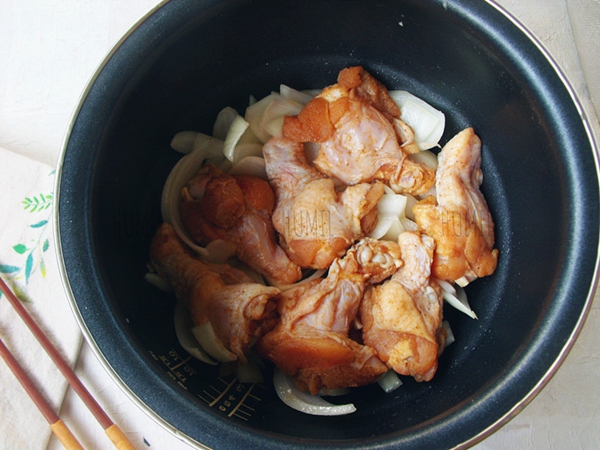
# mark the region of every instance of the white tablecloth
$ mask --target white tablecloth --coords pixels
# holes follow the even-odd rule
[[[52,166],[56,164],[64,135],[73,110],[88,80],[109,50],[132,25],[159,2],[155,0],[0,0],[0,147]],[[573,448],[596,449],[600,442],[600,357],[600,311],[598,295],[583,331],[563,366],[539,395],[514,419],[493,435],[476,446],[477,449],[536,448]],[[600,38],[600,2],[596,0],[500,0],[501,4],[524,23],[550,51],[570,80],[592,119],[597,136],[599,128],[590,94],[596,102],[596,110],[600,104],[600,57],[598,53]],[[137,448],[190,449],[189,445],[155,423],[128,398],[105,372],[85,343],[75,368],[84,383]],[[60,413],[86,449],[112,449],[102,430],[74,393],[68,389]],[[59,442],[51,437],[48,450],[60,449]],[[74,323],[73,317],[64,316],[65,323]],[[2,410],[0,414],[3,418],[11,412]]]

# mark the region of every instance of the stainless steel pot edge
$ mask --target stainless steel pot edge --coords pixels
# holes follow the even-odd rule
[[[164,0],[151,9],[128,30],[111,49],[103,59],[87,82],[85,90],[81,93],[76,106],[72,114],[63,139],[56,169],[56,176],[54,186],[53,222],[54,234],[59,272],[67,298],[73,314],[81,330],[84,337],[101,365],[115,383],[134,403],[138,407],[161,427],[186,443],[196,448],[210,450],[210,448],[203,445],[182,433],[162,418],[151,409],[127,386],[108,362],[95,342],[77,306],[71,285],[66,272],[60,234],[60,220],[59,207],[60,189],[63,165],[69,140],[76,120],[84,102],[87,97],[92,86],[107,63],[127,38],[139,28],[146,20],[171,0]]]
[[[565,345],[556,359],[546,373],[525,397],[503,416],[494,423],[470,439],[453,449],[465,449],[473,446],[490,436],[515,417],[537,396],[555,374],[565,360],[582,330],[592,305],[599,282],[600,272],[600,247],[597,251],[593,281],[588,292],[585,307],[578,319],[576,326],[570,335]],[[600,135],[596,138],[589,116],[582,104],[578,95],[568,78],[550,53],[533,32],[503,7],[492,0],[485,0],[488,4],[496,9],[501,13],[529,38],[549,62],[564,85],[578,111],[592,147],[596,173],[600,181],[599,143]],[[598,188],[600,193],[600,182]]]

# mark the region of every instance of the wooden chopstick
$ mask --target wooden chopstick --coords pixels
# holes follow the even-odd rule
[[[51,406],[39,391],[24,370],[0,338],[0,354],[30,397],[36,405],[49,424],[52,431],[67,450],[84,450],[83,448],[64,422],[58,416],[54,411]]]
[[[6,296],[13,307],[26,324],[45,350],[71,386],[94,416],[103,428],[106,434],[113,443],[116,448],[120,450],[135,450],[135,448],[116,424],[115,425],[109,417],[85,387],[74,372],[62,357],[21,303],[0,276],[0,289]]]

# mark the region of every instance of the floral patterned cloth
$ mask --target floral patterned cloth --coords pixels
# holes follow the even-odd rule
[[[26,307],[38,324],[70,364],[74,365],[82,341],[82,337],[64,292],[58,267],[53,234],[52,206],[55,177],[55,169],[47,165],[0,148],[0,275]],[[30,450],[45,449],[51,432],[48,424],[4,362],[0,360],[0,450],[26,449]],[[0,338],[24,368],[53,407],[58,412],[67,388],[67,382],[0,291]]]

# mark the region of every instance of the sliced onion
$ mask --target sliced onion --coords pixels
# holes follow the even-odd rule
[[[329,416],[333,416],[349,414],[355,412],[356,408],[353,404],[335,405],[325,400],[318,396],[314,396],[304,392],[299,389],[288,376],[278,369],[275,369],[273,378],[275,389],[279,398],[288,406],[303,413],[314,415]]]
[[[381,198],[377,205],[378,209],[378,215],[385,216],[393,216],[398,217],[404,214],[405,208],[406,210],[407,199],[405,196],[398,194],[384,194]]]
[[[229,172],[230,175],[250,175],[255,176],[264,180],[268,180],[268,178],[266,170],[266,166],[264,158],[257,156],[248,156],[243,158],[236,164],[233,167]]]
[[[261,121],[265,111],[272,101],[281,97],[279,93],[271,93],[271,94],[249,106],[246,110],[244,118],[249,123],[249,127],[260,141],[260,142],[264,143],[271,137],[267,132],[260,129]]]
[[[397,103],[401,110],[401,119],[413,129],[415,136],[415,141],[421,150],[427,150],[438,145],[440,139],[443,133],[445,125],[445,115],[421,99],[406,91],[398,90],[388,92],[393,100]]]
[[[392,216],[378,216],[377,223],[375,227],[367,236],[374,239],[382,239],[384,235],[388,232],[394,222],[396,218]]]
[[[195,140],[199,133],[195,131],[181,131],[176,134],[171,141],[170,146],[175,150],[181,153],[186,154],[190,153],[193,149]]]
[[[423,164],[433,170],[437,170],[438,164],[438,160],[436,155],[432,152],[428,150],[424,150],[417,153],[412,154],[408,155],[408,158],[417,163]]]
[[[218,364],[204,350],[192,332],[193,323],[186,307],[181,302],[177,302],[174,314],[174,321],[176,336],[181,346],[192,356],[206,363],[213,365]]]
[[[152,272],[147,272],[144,277],[146,281],[162,291],[169,293],[173,292],[171,285],[165,280],[157,274]]]
[[[445,320],[441,323],[445,330],[446,332],[445,348],[455,342],[455,338],[449,323],[449,322]]]
[[[241,116],[237,115],[232,122],[230,128],[228,129],[226,137],[224,141],[223,155],[230,161],[234,162],[234,150],[240,139],[245,132],[249,128],[249,123]]]
[[[413,208],[418,202],[418,200],[410,194],[406,194],[405,196],[407,200],[407,202],[405,210],[405,216],[409,219],[413,221],[415,220],[415,216],[413,212]]]
[[[417,223],[410,219],[406,217],[401,217],[400,219],[400,223],[401,223],[404,229],[404,231],[418,231],[419,229]]]
[[[192,329],[192,333],[201,346],[211,357],[220,362],[228,362],[237,360],[237,355],[234,354],[227,349],[216,335],[210,322],[206,322],[193,328]]]
[[[223,149],[223,141],[212,138],[205,139],[200,132],[195,143],[195,147],[193,151],[179,160],[173,168],[168,176],[163,189],[161,201],[161,210],[163,221],[172,225],[179,236],[186,244],[200,255],[205,257],[209,255],[204,248],[197,245],[188,234],[184,227],[180,217],[181,190],[199,171],[205,161],[218,155]]]
[[[453,294],[452,290],[448,289],[447,285],[442,283],[438,283],[442,289],[442,295],[444,299],[452,306],[470,317],[474,319],[478,319],[475,313],[469,305],[466,293],[462,287],[458,286],[456,288],[452,287],[455,291]]]
[[[231,107],[225,107],[218,114],[213,127],[213,137],[224,141],[231,126],[233,122],[239,115],[235,109]]]
[[[230,160],[234,166],[243,159],[250,156],[263,158],[263,153],[262,151],[263,145],[259,143],[243,143],[237,145],[233,150]]]
[[[303,105],[294,101],[279,97],[281,98],[274,98],[269,104],[265,110],[259,124],[259,132],[271,136],[281,136],[281,131],[283,124],[284,116],[294,116],[299,114],[303,107]]]
[[[389,370],[377,381],[379,385],[386,393],[390,393],[395,390],[403,384],[398,375],[394,370]]]
[[[322,89],[305,89],[307,90],[302,90],[301,92],[311,96],[312,97],[314,97],[318,95],[322,92]]]
[[[308,93],[299,91],[283,84],[280,84],[280,95],[285,99],[291,100],[302,105],[306,105],[314,96]]]

